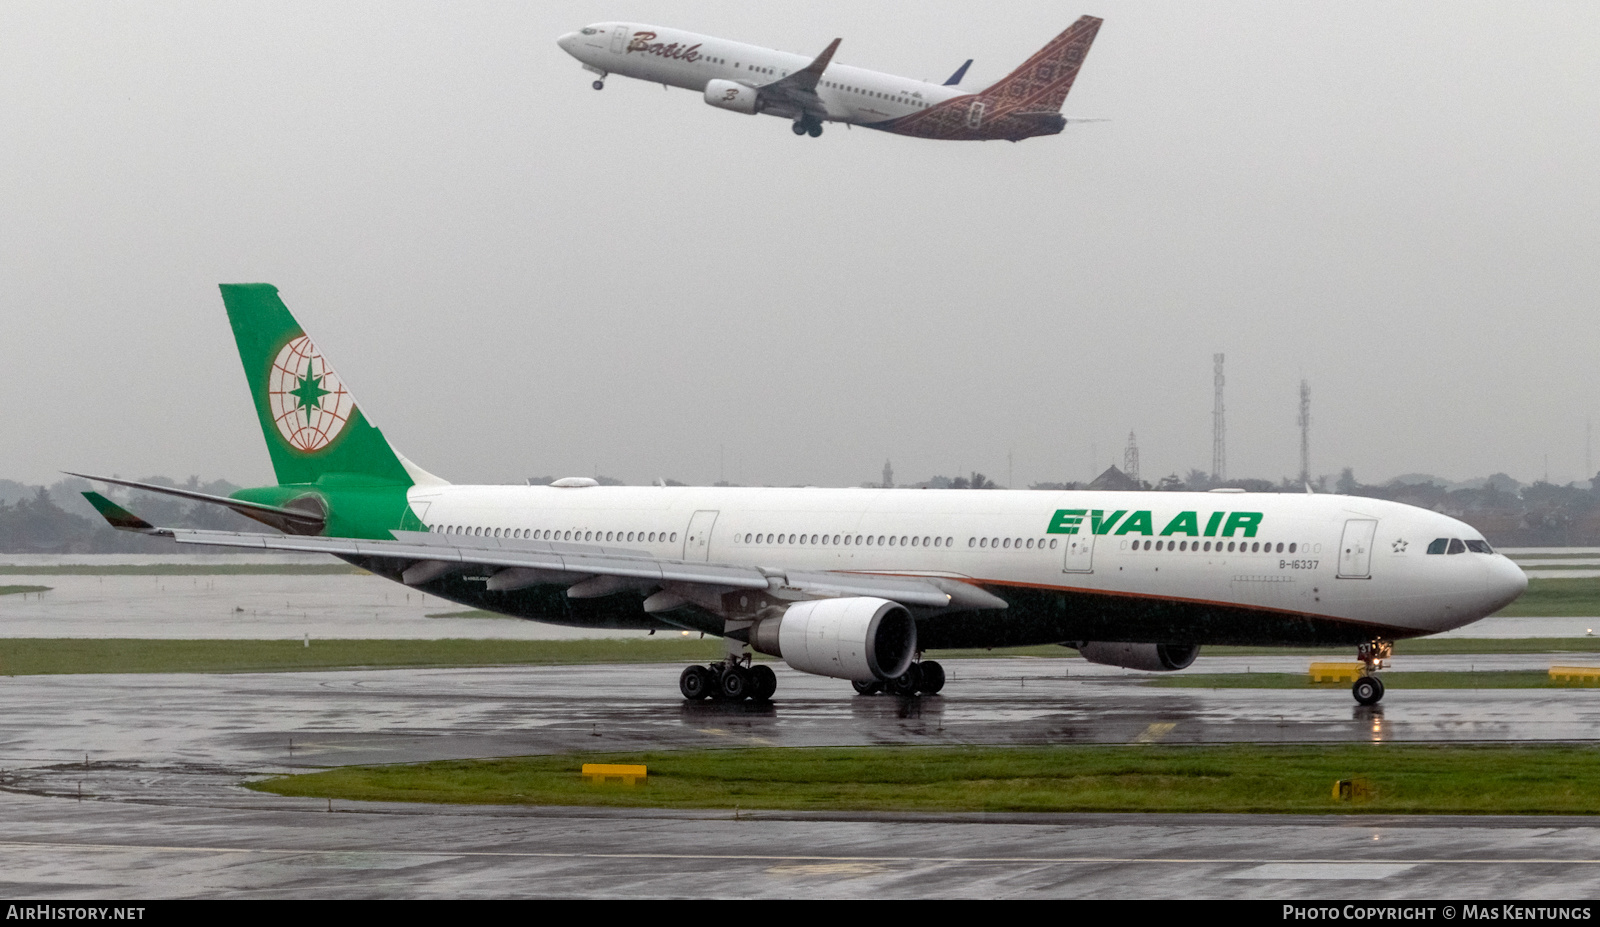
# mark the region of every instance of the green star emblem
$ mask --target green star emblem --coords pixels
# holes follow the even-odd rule
[[[288,391],[289,395],[295,396],[299,402],[297,409],[305,412],[309,425],[309,414],[312,409],[322,409],[320,402],[322,396],[328,395],[331,391],[323,389],[321,385],[325,375],[312,376],[312,363],[308,358],[305,376],[298,378],[298,385],[296,389]]]

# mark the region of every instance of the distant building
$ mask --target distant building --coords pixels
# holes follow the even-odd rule
[[[887,459],[882,470],[883,480],[882,484],[883,488],[893,488],[894,484],[893,477],[893,471],[890,463]]]

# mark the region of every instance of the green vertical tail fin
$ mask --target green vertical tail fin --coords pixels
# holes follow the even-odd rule
[[[390,483],[409,487],[414,480],[381,433],[367,421],[347,389],[282,302],[275,287],[267,284],[225,284],[220,287],[279,485],[310,484],[335,475],[342,482]]]

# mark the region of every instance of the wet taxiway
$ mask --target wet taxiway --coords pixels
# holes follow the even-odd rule
[[[1088,815],[805,815],[737,811],[661,812],[376,805],[277,798],[238,787],[252,776],[332,765],[537,753],[711,746],[871,744],[1591,740],[1600,729],[1600,690],[1391,690],[1380,709],[1359,709],[1346,691],[1169,689],[1143,686],[1144,677],[1072,659],[950,660],[945,694],[931,698],[857,697],[842,683],[780,669],[779,700],[771,706],[686,704],[676,696],[676,666],[502,668],[214,675],[0,677],[0,787],[6,791],[0,825],[1,884],[17,896],[656,896],[979,897],[1067,895],[1101,897],[1547,897],[1589,895],[1600,887],[1600,827],[1586,819]],[[1546,668],[1548,656],[1409,657],[1407,670]],[[1305,671],[1305,657],[1200,658],[1194,672]]]

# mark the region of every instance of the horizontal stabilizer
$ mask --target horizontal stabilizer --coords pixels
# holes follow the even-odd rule
[[[959,67],[943,85],[946,86],[956,86],[960,84],[974,59],[967,59],[964,64]]]
[[[81,493],[97,511],[116,529],[148,533],[157,530],[154,526],[102,495],[91,490]]]
[[[263,504],[173,487],[128,480],[62,471],[71,476],[211,504],[219,505],[256,520],[293,533],[318,533],[326,522],[326,514],[322,512]]]

